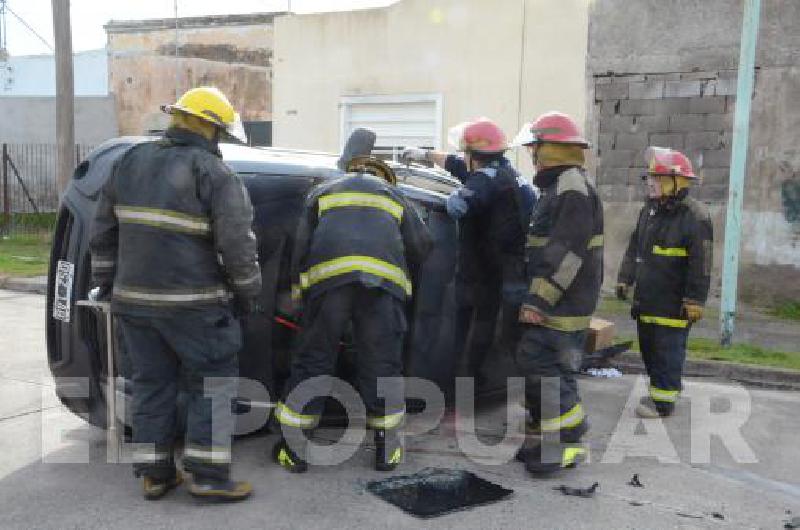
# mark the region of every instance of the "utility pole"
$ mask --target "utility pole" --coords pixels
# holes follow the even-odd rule
[[[725,233],[720,320],[721,330],[721,345],[730,346],[734,331],[737,297],[739,256],[741,235],[742,207],[749,138],[749,123],[754,80],[755,55],[761,8],[761,0],[744,0],[744,10],[738,74],[733,136]]]
[[[179,40],[179,29],[178,6],[178,0],[174,0],[175,37],[175,88],[174,101],[178,100],[180,93],[179,87],[180,83]]]
[[[70,179],[75,165],[74,126],[74,82],[70,14],[70,0],[51,0],[52,8],[55,48],[56,76],[56,139],[57,143],[56,166],[57,185],[59,194],[63,194]]]

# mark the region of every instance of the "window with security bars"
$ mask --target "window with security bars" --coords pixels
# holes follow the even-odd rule
[[[410,146],[435,149],[441,149],[441,125],[442,107],[441,96],[437,94],[418,95],[347,96],[341,99],[341,130],[340,143],[343,147],[353,130],[360,128],[371,129],[377,136],[373,154],[381,157],[396,159],[404,147]]]

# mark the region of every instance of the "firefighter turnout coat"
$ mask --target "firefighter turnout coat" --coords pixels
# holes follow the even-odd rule
[[[632,315],[644,323],[685,329],[689,323],[682,311],[684,301],[691,301],[701,305],[705,304],[708,295],[713,258],[713,229],[708,210],[703,204],[687,195],[688,190],[682,190],[677,198],[663,203],[648,201],[642,209],[623,259],[617,282],[635,286]]]
[[[297,232],[292,260],[293,299],[298,300],[302,297],[314,297],[335,287],[356,282],[366,286],[384,289],[401,300],[405,300],[412,295],[412,270],[423,262],[432,245],[431,234],[415,209],[398,191],[383,180],[370,174],[354,174],[319,186],[310,192]]]
[[[227,305],[234,293],[243,297],[257,296],[261,289],[261,275],[256,253],[256,240],[251,228],[253,211],[249,196],[240,179],[222,160],[216,144],[186,130],[171,128],[159,140],[136,145],[120,159],[100,195],[90,245],[94,286],[113,286],[112,307],[115,312],[151,316],[168,314],[176,309],[191,309]]]
[[[535,182],[543,191],[533,213],[526,244],[527,274],[530,289],[524,302],[543,312],[546,317],[542,326],[564,332],[581,331],[588,327],[590,318],[596,307],[603,276],[603,213],[601,201],[582,169],[574,166],[561,166],[542,170],[537,173]]]

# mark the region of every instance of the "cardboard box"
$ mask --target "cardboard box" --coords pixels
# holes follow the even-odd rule
[[[615,332],[615,325],[613,322],[598,318],[592,317],[587,336],[585,348],[587,353],[592,353],[612,346],[614,342]]]

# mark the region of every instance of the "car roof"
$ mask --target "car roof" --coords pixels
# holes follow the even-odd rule
[[[226,163],[238,173],[252,173],[284,175],[311,175],[330,176],[342,174],[337,165],[338,156],[330,153],[265,147],[254,147],[232,144],[220,144],[220,150]]]

